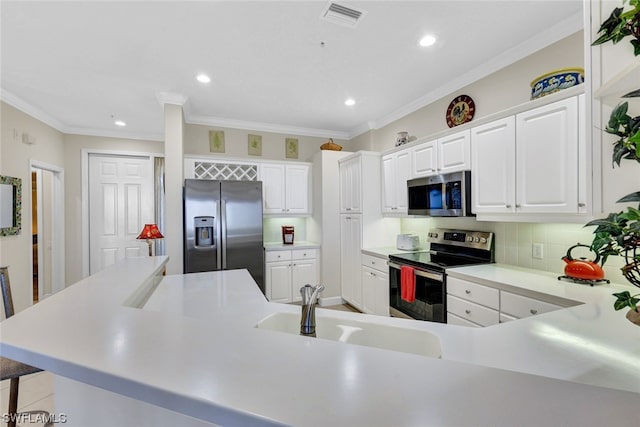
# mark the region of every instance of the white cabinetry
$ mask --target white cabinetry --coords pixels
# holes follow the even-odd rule
[[[579,97],[572,97],[482,125],[471,129],[474,214],[495,213],[535,214],[540,213],[578,213],[584,210],[586,200],[578,200],[585,197],[586,174],[579,170],[586,167],[583,154],[586,149],[584,140],[579,140]]]
[[[469,326],[487,326],[557,310],[564,307],[549,302],[477,283],[455,277],[447,276],[447,323]]]
[[[360,213],[362,209],[362,161],[361,157],[352,157],[347,160],[340,163],[339,169],[340,177],[340,209],[341,213]]]
[[[396,236],[400,231],[399,221],[395,220],[387,221],[382,217],[381,206],[381,157],[379,153],[361,151],[339,160],[340,202],[340,240],[341,292],[343,300],[363,311],[362,288],[361,251],[363,247],[373,248],[394,245]]]
[[[299,165],[295,164],[262,163],[259,168],[259,174],[260,178],[263,183],[263,210],[265,214],[294,214],[298,215],[311,213],[309,199],[310,201],[310,194],[309,190],[310,184],[310,167],[307,163]]]
[[[319,283],[317,249],[296,249],[292,250],[287,250],[267,251],[265,256],[266,286],[266,296],[269,301],[288,303],[302,300],[299,290],[304,285],[309,284],[313,286]]]
[[[412,178],[428,176],[436,174],[456,172],[470,169],[471,165],[470,140],[470,130],[465,130],[460,132],[454,133],[438,139],[423,142],[416,145],[411,148],[412,162]]]
[[[341,270],[342,298],[358,309],[362,309],[362,282],[360,273],[362,236],[362,216],[358,214],[350,214],[348,215],[341,215],[340,225],[341,237]]]
[[[407,195],[407,180],[411,179],[411,161],[410,150],[407,149],[382,156],[382,172],[383,176],[382,185],[382,209],[383,213],[403,214],[407,214],[408,210]]]
[[[475,326],[489,326],[499,323],[499,308],[500,304],[499,291],[496,289],[453,277],[447,277],[447,321],[451,323],[467,325],[467,322],[471,322]],[[466,322],[459,322],[458,319],[462,319]]]
[[[385,316],[389,316],[389,282],[386,258],[375,257],[367,254],[362,254],[362,308],[365,313],[380,315]]]

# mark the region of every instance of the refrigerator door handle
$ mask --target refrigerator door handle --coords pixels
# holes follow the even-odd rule
[[[222,269],[227,269],[227,258],[226,254],[227,246],[227,236],[226,229],[227,231],[226,208],[226,201],[222,199],[220,201],[220,205],[221,213],[220,211],[221,225],[221,247],[218,252],[218,256],[222,256],[222,261],[221,265]]]
[[[217,264],[219,270],[222,265],[222,248],[221,241],[222,243],[221,236],[222,231],[221,218],[222,218],[221,213],[221,204],[217,202],[217,208],[216,206],[217,214],[217,219],[215,222],[216,226],[216,230],[214,231],[214,235],[216,240],[215,244],[217,248],[216,247],[216,252]]]

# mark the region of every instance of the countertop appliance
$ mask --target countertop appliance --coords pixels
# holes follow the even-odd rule
[[[408,211],[409,215],[434,216],[443,217],[472,216],[471,209],[471,175],[470,171],[463,171],[454,173],[438,175],[415,179],[407,181],[408,207]]]
[[[233,269],[247,269],[262,291],[265,292],[264,271],[262,196],[262,181],[230,181],[185,179],[183,194],[184,232],[184,273],[200,272]]]
[[[418,250],[420,245],[419,240],[419,236],[415,234],[397,234],[396,245],[397,249],[404,250]]]
[[[431,229],[428,234],[429,250],[411,253],[391,254],[388,261],[389,271],[390,311],[391,316],[446,323],[446,269],[450,267],[486,263],[491,263],[495,261],[494,234],[489,232],[443,229]],[[403,270],[407,271],[415,277],[415,298],[410,302],[403,297],[401,285]]]

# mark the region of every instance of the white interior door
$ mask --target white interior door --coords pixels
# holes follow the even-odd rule
[[[147,246],[145,241],[135,240],[144,224],[154,222],[153,187],[153,170],[152,159],[148,157],[104,155],[90,154],[89,159],[89,232],[90,254],[90,275],[126,257],[147,255]]]

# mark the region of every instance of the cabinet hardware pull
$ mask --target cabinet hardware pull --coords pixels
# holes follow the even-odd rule
[[[470,294],[472,292],[469,290],[465,290],[466,295],[467,294]]]
[[[538,311],[535,309],[530,309],[530,313],[533,315],[537,314]]]
[[[586,207],[586,203],[578,203],[578,207]]]
[[[517,204],[516,203],[516,208],[521,208],[521,205]]]
[[[471,313],[471,310],[467,309],[466,311],[465,309],[465,312],[467,315]]]
[[[511,206],[512,205],[508,204],[507,203],[506,208],[510,209],[508,208],[511,208]]]

